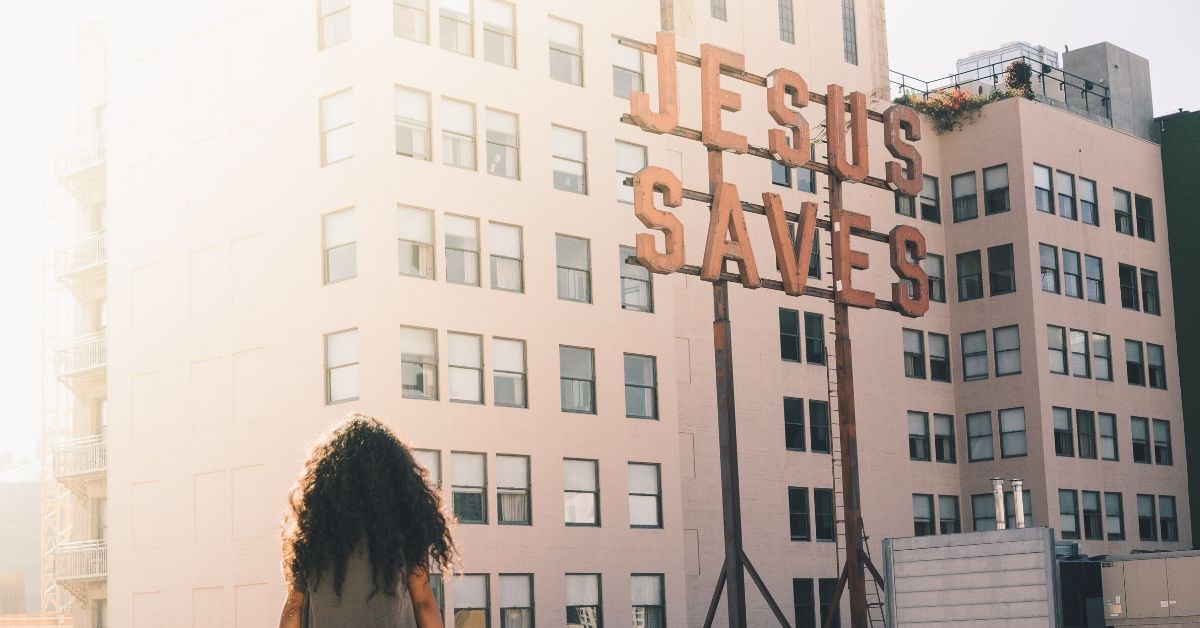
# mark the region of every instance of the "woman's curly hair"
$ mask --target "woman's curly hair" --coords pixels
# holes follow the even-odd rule
[[[415,461],[409,448],[385,425],[373,417],[352,413],[316,444],[290,494],[290,508],[283,522],[283,566],[287,580],[294,590],[303,591],[310,584],[316,587],[322,574],[331,572],[336,595],[341,596],[350,554],[365,543],[373,570],[373,595],[381,590],[392,594],[399,580],[415,570],[448,570],[455,557],[455,548],[438,493],[429,487],[426,471]]]

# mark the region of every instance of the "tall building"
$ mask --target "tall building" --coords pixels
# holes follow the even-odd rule
[[[103,129],[103,151],[66,179],[80,200],[75,233],[82,245],[103,225],[103,272],[70,283],[85,336],[69,346],[59,375],[72,383],[76,435],[112,454],[83,481],[63,475],[90,513],[71,538],[105,549],[107,577],[89,581],[75,625],[163,626],[259,626],[271,624],[284,594],[278,556],[278,524],[308,444],[349,410],[379,415],[410,441],[455,512],[463,575],[438,581],[444,615],[471,627],[535,617],[540,625],[699,625],[723,559],[710,286],[692,276],[653,276],[625,261],[639,231],[624,179],[648,164],[668,167],[692,190],[706,190],[706,151],[690,139],[651,135],[621,121],[630,91],[658,92],[655,58],[615,39],[651,42],[660,27],[675,30],[679,51],[695,55],[704,42],[744,53],[748,73],[795,69],[816,93],[832,82],[879,97],[887,92],[883,4],[879,0],[614,3],[327,0],[314,6],[266,0],[234,3],[111,2],[103,54],[104,98],[81,97],[80,130]],[[874,231],[914,225],[926,235],[932,307],[922,319],[876,310],[852,313],[864,519],[873,553],[882,538],[995,528],[991,477],[1024,478],[1028,525],[1049,526],[1086,554],[1182,548],[1190,532],[1159,146],[1042,102],[1011,99],[991,104],[961,130],[938,136],[927,121],[920,146],[926,179],[919,199],[848,185],[846,207],[871,215]],[[843,531],[833,463],[838,422],[830,403],[829,302],[731,287],[746,552],[779,603],[805,627],[830,605]],[[724,171],[746,202],[775,191],[791,210],[825,195],[825,175],[731,154]],[[725,78],[724,87],[742,93],[742,112],[724,114],[725,126],[766,145],[766,91]],[[693,262],[704,247],[708,207],[689,201],[677,210]],[[681,125],[699,128],[699,73],[680,64]],[[855,274],[858,288],[891,294],[885,247],[867,241],[874,268]],[[764,276],[774,276],[767,224],[751,215],[748,232]],[[830,288],[828,233],[818,235],[816,285]],[[869,166],[878,176],[887,158],[876,126]],[[751,626],[770,623],[769,609],[751,593]],[[817,129],[823,112],[810,105],[803,113]]]

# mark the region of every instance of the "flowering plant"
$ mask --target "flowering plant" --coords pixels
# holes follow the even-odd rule
[[[991,91],[987,93],[975,95],[957,88],[940,90],[923,95],[917,94],[905,94],[895,99],[893,102],[907,106],[930,117],[938,134],[942,134],[960,128],[966,122],[975,118],[984,105],[1014,96],[1019,95],[1017,90],[1008,89]]]

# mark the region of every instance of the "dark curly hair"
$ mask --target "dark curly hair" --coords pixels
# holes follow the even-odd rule
[[[399,579],[418,569],[447,570],[455,558],[455,548],[439,495],[429,487],[426,471],[415,461],[408,446],[378,419],[353,412],[316,443],[290,495],[290,508],[283,522],[283,566],[287,580],[294,590],[303,591],[308,584],[317,585],[323,573],[331,571],[335,593],[341,597],[349,557],[358,545],[365,542],[373,569],[373,596],[381,590],[392,594]]]

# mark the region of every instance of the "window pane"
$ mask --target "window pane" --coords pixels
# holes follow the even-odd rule
[[[499,578],[499,600],[501,608],[530,608],[533,604],[531,575],[515,575],[501,574]]]

